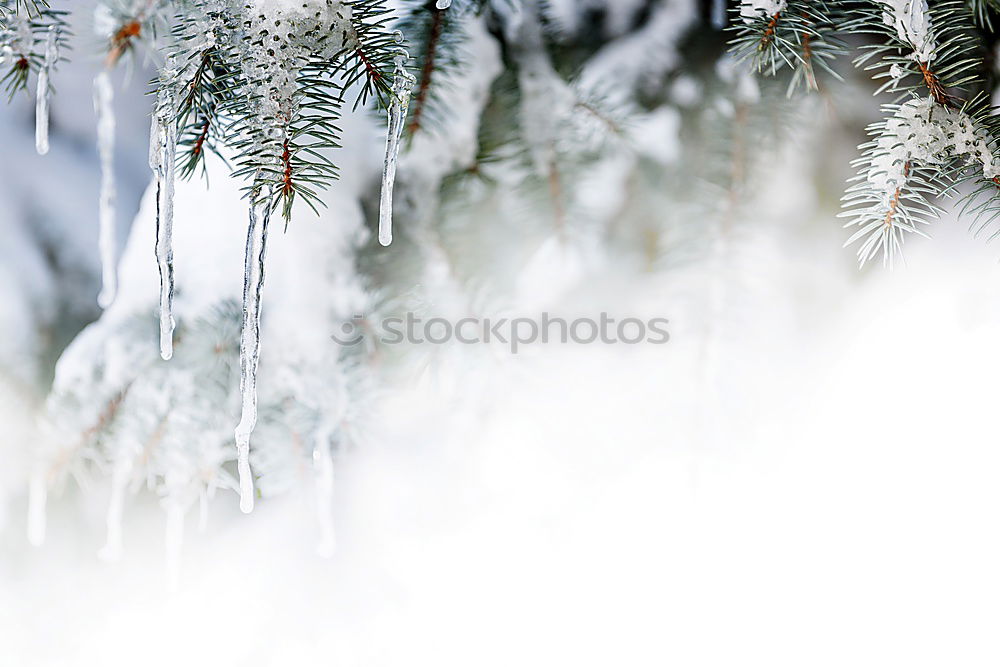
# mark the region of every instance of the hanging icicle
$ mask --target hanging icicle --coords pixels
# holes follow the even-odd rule
[[[381,191],[379,226],[379,242],[384,246],[390,245],[392,238],[392,197],[399,150],[399,145],[406,119],[411,91],[416,79],[404,68],[406,57],[400,54],[396,59],[388,113],[388,128],[386,142],[386,149]]]
[[[94,79],[94,103],[97,119],[98,148],[101,170],[101,181],[99,207],[99,245],[102,264],[103,285],[98,298],[98,304],[105,309],[113,302],[117,290],[115,222],[115,211],[116,191],[114,177],[114,164],[115,118],[113,110],[113,90],[109,74],[105,69]]]
[[[122,523],[125,498],[133,467],[133,461],[131,456],[124,454],[115,462],[111,483],[111,492],[106,519],[106,544],[98,554],[101,559],[110,562],[116,562],[121,558],[122,548]]]
[[[335,537],[333,511],[334,489],[334,467],[331,449],[331,435],[328,429],[322,429],[317,437],[313,451],[316,508],[319,527],[319,543],[316,551],[321,557],[328,558],[333,556],[336,544]]]
[[[49,150],[49,110],[51,93],[50,76],[59,58],[59,29],[58,25],[51,25],[48,30],[44,55],[44,61],[39,73],[36,92],[36,150],[39,155],[46,155]]]
[[[169,360],[173,353],[173,334],[175,323],[173,316],[174,276],[172,238],[177,140],[177,95],[174,83],[176,74],[173,58],[169,58],[161,74],[157,105],[153,115],[150,139],[149,164],[155,175],[157,187],[156,226],[156,243],[155,250],[160,278],[159,317],[160,339],[160,355],[165,360]]]
[[[271,212],[270,197],[264,196],[257,190],[250,205],[245,264],[242,331],[240,349],[242,410],[240,421],[235,431],[240,492],[240,509],[246,513],[251,512],[254,504],[252,475],[249,462],[249,446],[250,436],[256,424],[257,408],[256,380],[260,342],[260,300],[263,283],[268,224]]]

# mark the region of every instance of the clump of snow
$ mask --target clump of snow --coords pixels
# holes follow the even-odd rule
[[[917,60],[925,63],[929,62],[934,58],[936,46],[934,41],[927,0],[878,0],[884,5],[883,18],[885,25],[893,27],[896,31],[898,38],[911,46],[914,52],[913,57]]]
[[[874,189],[882,193],[886,202],[892,199],[898,189],[906,184],[908,174],[907,163],[914,162],[924,165],[942,165],[956,158],[962,158],[982,166],[984,178],[993,178],[1000,175],[1000,165],[995,161],[986,139],[977,132],[970,116],[964,112],[937,104],[931,97],[914,99],[902,104],[893,116],[887,120],[885,130],[878,140],[867,179]]]
[[[254,0],[249,18],[253,23],[252,39],[260,38],[265,53],[287,44],[318,57],[331,57],[344,46],[356,38],[351,21],[352,9],[350,4],[339,0]],[[270,54],[264,64],[275,61],[274,54]]]
[[[772,17],[784,11],[787,7],[787,0],[742,0],[740,9],[741,15],[747,23],[762,15]]]
[[[330,58],[347,46],[357,43],[357,35],[351,22],[352,10],[350,4],[336,0],[253,0],[245,9],[246,40],[238,40],[243,78],[247,83],[246,93],[254,105],[256,122],[252,128],[261,138],[265,137],[273,141],[270,152],[280,154],[282,141],[288,124],[298,111],[298,74],[310,60]]]

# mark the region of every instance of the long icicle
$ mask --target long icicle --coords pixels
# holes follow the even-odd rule
[[[256,379],[260,345],[260,300],[263,285],[268,223],[271,215],[270,196],[262,196],[258,189],[254,194],[250,206],[245,262],[242,329],[240,349],[242,409],[240,421],[235,430],[240,491],[240,509],[246,513],[251,512],[254,504],[252,475],[249,460],[249,446],[250,436],[256,424],[257,408]]]
[[[106,544],[98,554],[101,559],[110,562],[116,562],[121,558],[122,548],[122,527],[123,513],[126,493],[133,469],[133,459],[127,452],[123,452],[115,463],[112,475],[111,486],[111,492],[106,519]]]
[[[333,511],[334,489],[334,466],[331,448],[331,435],[328,429],[322,428],[314,443],[313,456],[316,507],[320,537],[317,551],[320,556],[326,558],[332,557],[336,547]]]
[[[405,56],[396,56],[395,65],[388,115],[388,128],[386,140],[386,148],[381,190],[379,226],[379,242],[384,246],[390,245],[392,240],[392,199],[400,142],[406,119],[411,91],[416,79],[404,68]]]
[[[156,223],[156,243],[155,250],[160,278],[159,315],[160,341],[160,352],[162,359],[169,360],[173,353],[173,334],[175,323],[173,315],[174,275],[172,242],[177,138],[176,116],[177,108],[177,98],[173,80],[175,76],[173,59],[171,57],[162,71],[157,104],[153,117],[150,140],[150,166],[156,176],[157,190]]]
[[[94,105],[97,116],[98,147],[101,170],[101,181],[99,207],[99,245],[102,264],[103,285],[97,300],[100,306],[105,309],[113,302],[117,289],[117,268],[115,228],[115,212],[116,190],[114,178],[114,166],[115,120],[113,109],[113,90],[109,73],[105,69],[94,79]]]
[[[36,95],[36,150],[39,155],[46,155],[49,150],[49,111],[51,94],[50,75],[59,57],[59,26],[51,25],[48,31],[44,55],[44,61],[38,76]]]

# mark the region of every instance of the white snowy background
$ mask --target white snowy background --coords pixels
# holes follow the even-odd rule
[[[995,665],[1000,657],[994,631],[1000,621],[1000,455],[993,422],[1000,389],[1000,254],[949,217],[934,227],[934,239],[910,243],[905,268],[857,270],[831,203],[819,200],[805,153],[832,161],[845,152],[805,139],[812,151],[789,149],[766,177],[770,204],[743,221],[725,267],[723,311],[708,323],[699,298],[711,270],[702,264],[652,276],[543,249],[522,275],[521,310],[669,317],[672,342],[662,346],[534,346],[520,354],[444,360],[434,372],[396,386],[380,401],[380,436],[337,457],[334,508],[338,550],[330,560],[317,556],[313,489],[308,485],[241,515],[234,493],[211,504],[205,532],[187,522],[177,591],[168,591],[163,512],[155,497],[140,496],[125,509],[123,559],[111,564],[99,560],[109,488],[69,489],[49,503],[47,543],[36,549],[25,540],[26,489],[32,426],[24,406],[44,396],[56,352],[98,314],[96,155],[87,58],[62,71],[53,105],[53,145],[46,159],[33,155],[31,106],[24,99],[0,111],[0,230],[0,353],[4,464],[0,473],[0,665],[685,665]],[[230,182],[217,172],[209,192],[199,182],[179,187],[177,205],[178,277],[205,300],[240,289],[243,212]],[[122,297],[115,309],[154,303],[156,289],[148,195],[144,208],[148,104],[139,74],[117,90]],[[288,333],[308,323],[309,264],[332,252],[321,223],[307,221],[272,240],[266,302],[284,315]],[[378,170],[378,127],[363,115],[349,120],[357,140],[345,148],[346,178],[332,189],[330,219],[358,226],[351,174]],[[210,243],[212,262],[190,255]]]

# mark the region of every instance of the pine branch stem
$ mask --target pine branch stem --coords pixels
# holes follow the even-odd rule
[[[124,24],[111,38],[111,43],[112,47],[107,56],[105,62],[106,69],[111,69],[117,64],[120,59],[132,46],[133,40],[141,36],[142,30],[140,19],[132,19]]]
[[[200,133],[192,149],[192,155],[196,157],[202,154],[203,146],[208,136],[211,122],[211,117],[206,117],[201,129]]]
[[[929,64],[925,62],[918,62],[919,68],[929,92],[937,103],[953,109],[958,109],[959,107],[954,98],[948,94],[944,86],[940,81],[936,73],[931,70]]]
[[[774,14],[769,21],[761,38],[759,49],[762,51],[766,49],[772,42],[777,23],[780,17],[781,13],[780,11]]]
[[[356,48],[355,52],[359,59],[363,64],[370,79],[377,82],[382,80],[383,76],[381,72],[374,65],[361,47],[360,46]]]
[[[435,66],[436,54],[443,28],[445,11],[435,7],[430,10],[433,16],[427,41],[418,89],[413,101],[413,111],[407,133],[411,136],[421,129],[424,112],[427,103]]]
[[[894,219],[899,207],[902,191],[902,187],[897,187],[890,202],[889,207],[886,213],[883,223],[885,227],[891,228],[894,223]],[[908,160],[904,165],[903,176],[905,180],[909,175],[911,164]]]
[[[812,37],[810,32],[804,30],[802,40],[802,45],[803,67],[806,75],[807,85],[810,90],[818,91],[819,89],[812,63],[813,57],[813,53],[811,41]],[[807,13],[803,12],[801,17],[808,22],[809,20]]]

